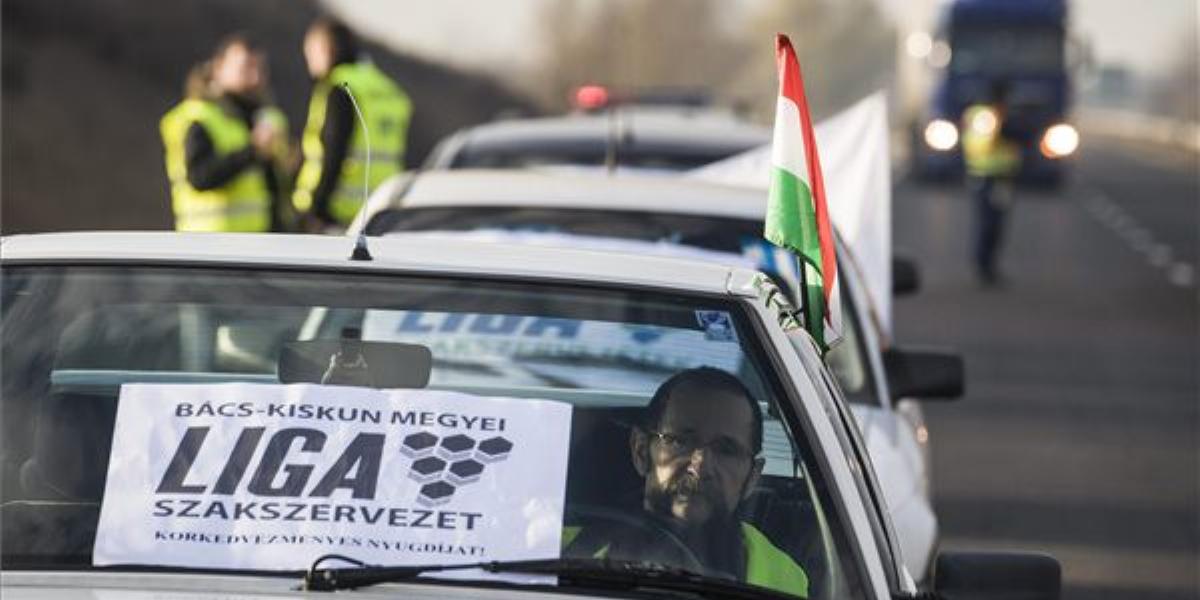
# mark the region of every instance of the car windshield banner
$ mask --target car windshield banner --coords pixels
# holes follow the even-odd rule
[[[663,380],[679,370],[707,365],[735,372],[741,367],[743,357],[730,314],[723,311],[694,311],[695,329],[640,324],[532,316],[421,311],[367,310],[362,325],[362,339],[417,344],[430,348],[436,361],[431,380],[434,385],[457,384],[533,386],[560,385],[651,394]]]
[[[343,554],[371,564],[406,565],[467,563],[491,560],[559,557],[572,406],[554,401],[486,397],[431,390],[382,390],[337,386],[232,383],[211,385],[123,385],[94,551],[95,565],[135,564],[259,570],[301,570],[324,554]]]

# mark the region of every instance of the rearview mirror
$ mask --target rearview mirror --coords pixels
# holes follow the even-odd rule
[[[283,345],[278,364],[278,378],[283,383],[314,383],[332,385],[346,385],[387,389],[396,388],[423,388],[428,384],[432,368],[432,352],[422,345],[342,339],[291,342]]]
[[[954,399],[963,395],[965,384],[965,369],[962,357],[956,353],[944,351],[893,347],[884,351],[884,360],[892,401],[902,398],[933,399]]]
[[[894,296],[904,296],[913,294],[920,289],[920,277],[919,268],[914,260],[901,256],[892,256],[892,292]]]
[[[1013,552],[947,552],[938,555],[934,572],[934,590],[938,597],[947,600],[1059,600],[1061,593],[1061,567],[1056,558],[1045,554]]]

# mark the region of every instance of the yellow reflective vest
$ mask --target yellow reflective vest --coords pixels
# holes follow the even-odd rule
[[[976,104],[968,107],[964,112],[962,134],[962,147],[965,166],[968,174],[981,177],[1010,177],[1016,174],[1020,166],[1020,151],[1015,143],[1001,136],[1002,116],[994,107],[982,104]]]
[[[247,168],[218,189],[197,190],[189,183],[187,174],[186,141],[187,132],[194,123],[201,125],[211,140],[216,154],[221,157],[244,149],[250,144],[250,130],[242,120],[226,111],[215,101],[200,99],[186,99],[165,114],[160,121],[160,131],[164,145],[167,174],[171,184],[172,204],[176,229],[182,231],[227,232],[263,232],[271,230],[271,195],[262,168]]]
[[[329,95],[342,92],[333,89],[345,83],[352,92],[367,128],[366,136],[356,115],[354,130],[329,205],[329,213],[339,224],[349,225],[365,201],[365,196],[385,180],[400,171],[412,108],[408,96],[386,75],[370,62],[339,64],[328,75],[315,84],[302,140],[304,160],[296,182],[292,203],[297,211],[306,212],[312,209],[314,192],[321,179],[322,161],[325,151],[321,138]],[[370,171],[367,175],[368,137],[370,142]]]
[[[806,573],[788,554],[774,545],[764,534],[751,524],[742,521],[741,525],[743,542],[746,552],[746,582],[755,585],[772,589],[804,598],[808,598],[809,582]],[[583,532],[580,526],[565,526],[562,535],[562,547],[566,548]],[[594,553],[594,558],[605,558],[610,550],[607,544]]]

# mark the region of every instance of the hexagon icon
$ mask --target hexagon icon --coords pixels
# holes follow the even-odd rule
[[[484,468],[484,464],[474,460],[469,459],[456,462],[450,465],[448,473],[446,475],[446,480],[455,485],[460,486],[475,482],[479,479]]]
[[[475,453],[474,458],[485,463],[497,462],[506,458],[513,447],[513,443],[502,437],[497,436],[480,442]]]
[[[400,450],[402,454],[411,458],[418,458],[427,456],[434,451],[434,447],[438,441],[438,436],[428,432],[422,431],[422,432],[411,434],[403,438]]]
[[[430,456],[414,461],[409,472],[409,477],[415,481],[422,483],[426,483],[439,478],[446,466],[446,461],[436,457]]]
[[[437,455],[449,461],[454,461],[468,458],[475,446],[475,440],[467,435],[461,434],[456,434],[443,439],[437,448]]]
[[[432,482],[421,487],[418,497],[418,502],[426,506],[435,506],[447,503],[451,498],[455,490],[454,486],[444,481]]]

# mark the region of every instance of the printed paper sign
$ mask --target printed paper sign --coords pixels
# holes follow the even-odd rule
[[[133,564],[267,570],[304,570],[321,554],[344,554],[372,564],[400,565],[469,563],[490,560],[550,558],[559,556],[572,406],[562,402],[488,397],[426,390],[377,390],[350,387],[234,383],[211,385],[123,385],[94,552],[95,565]]]

